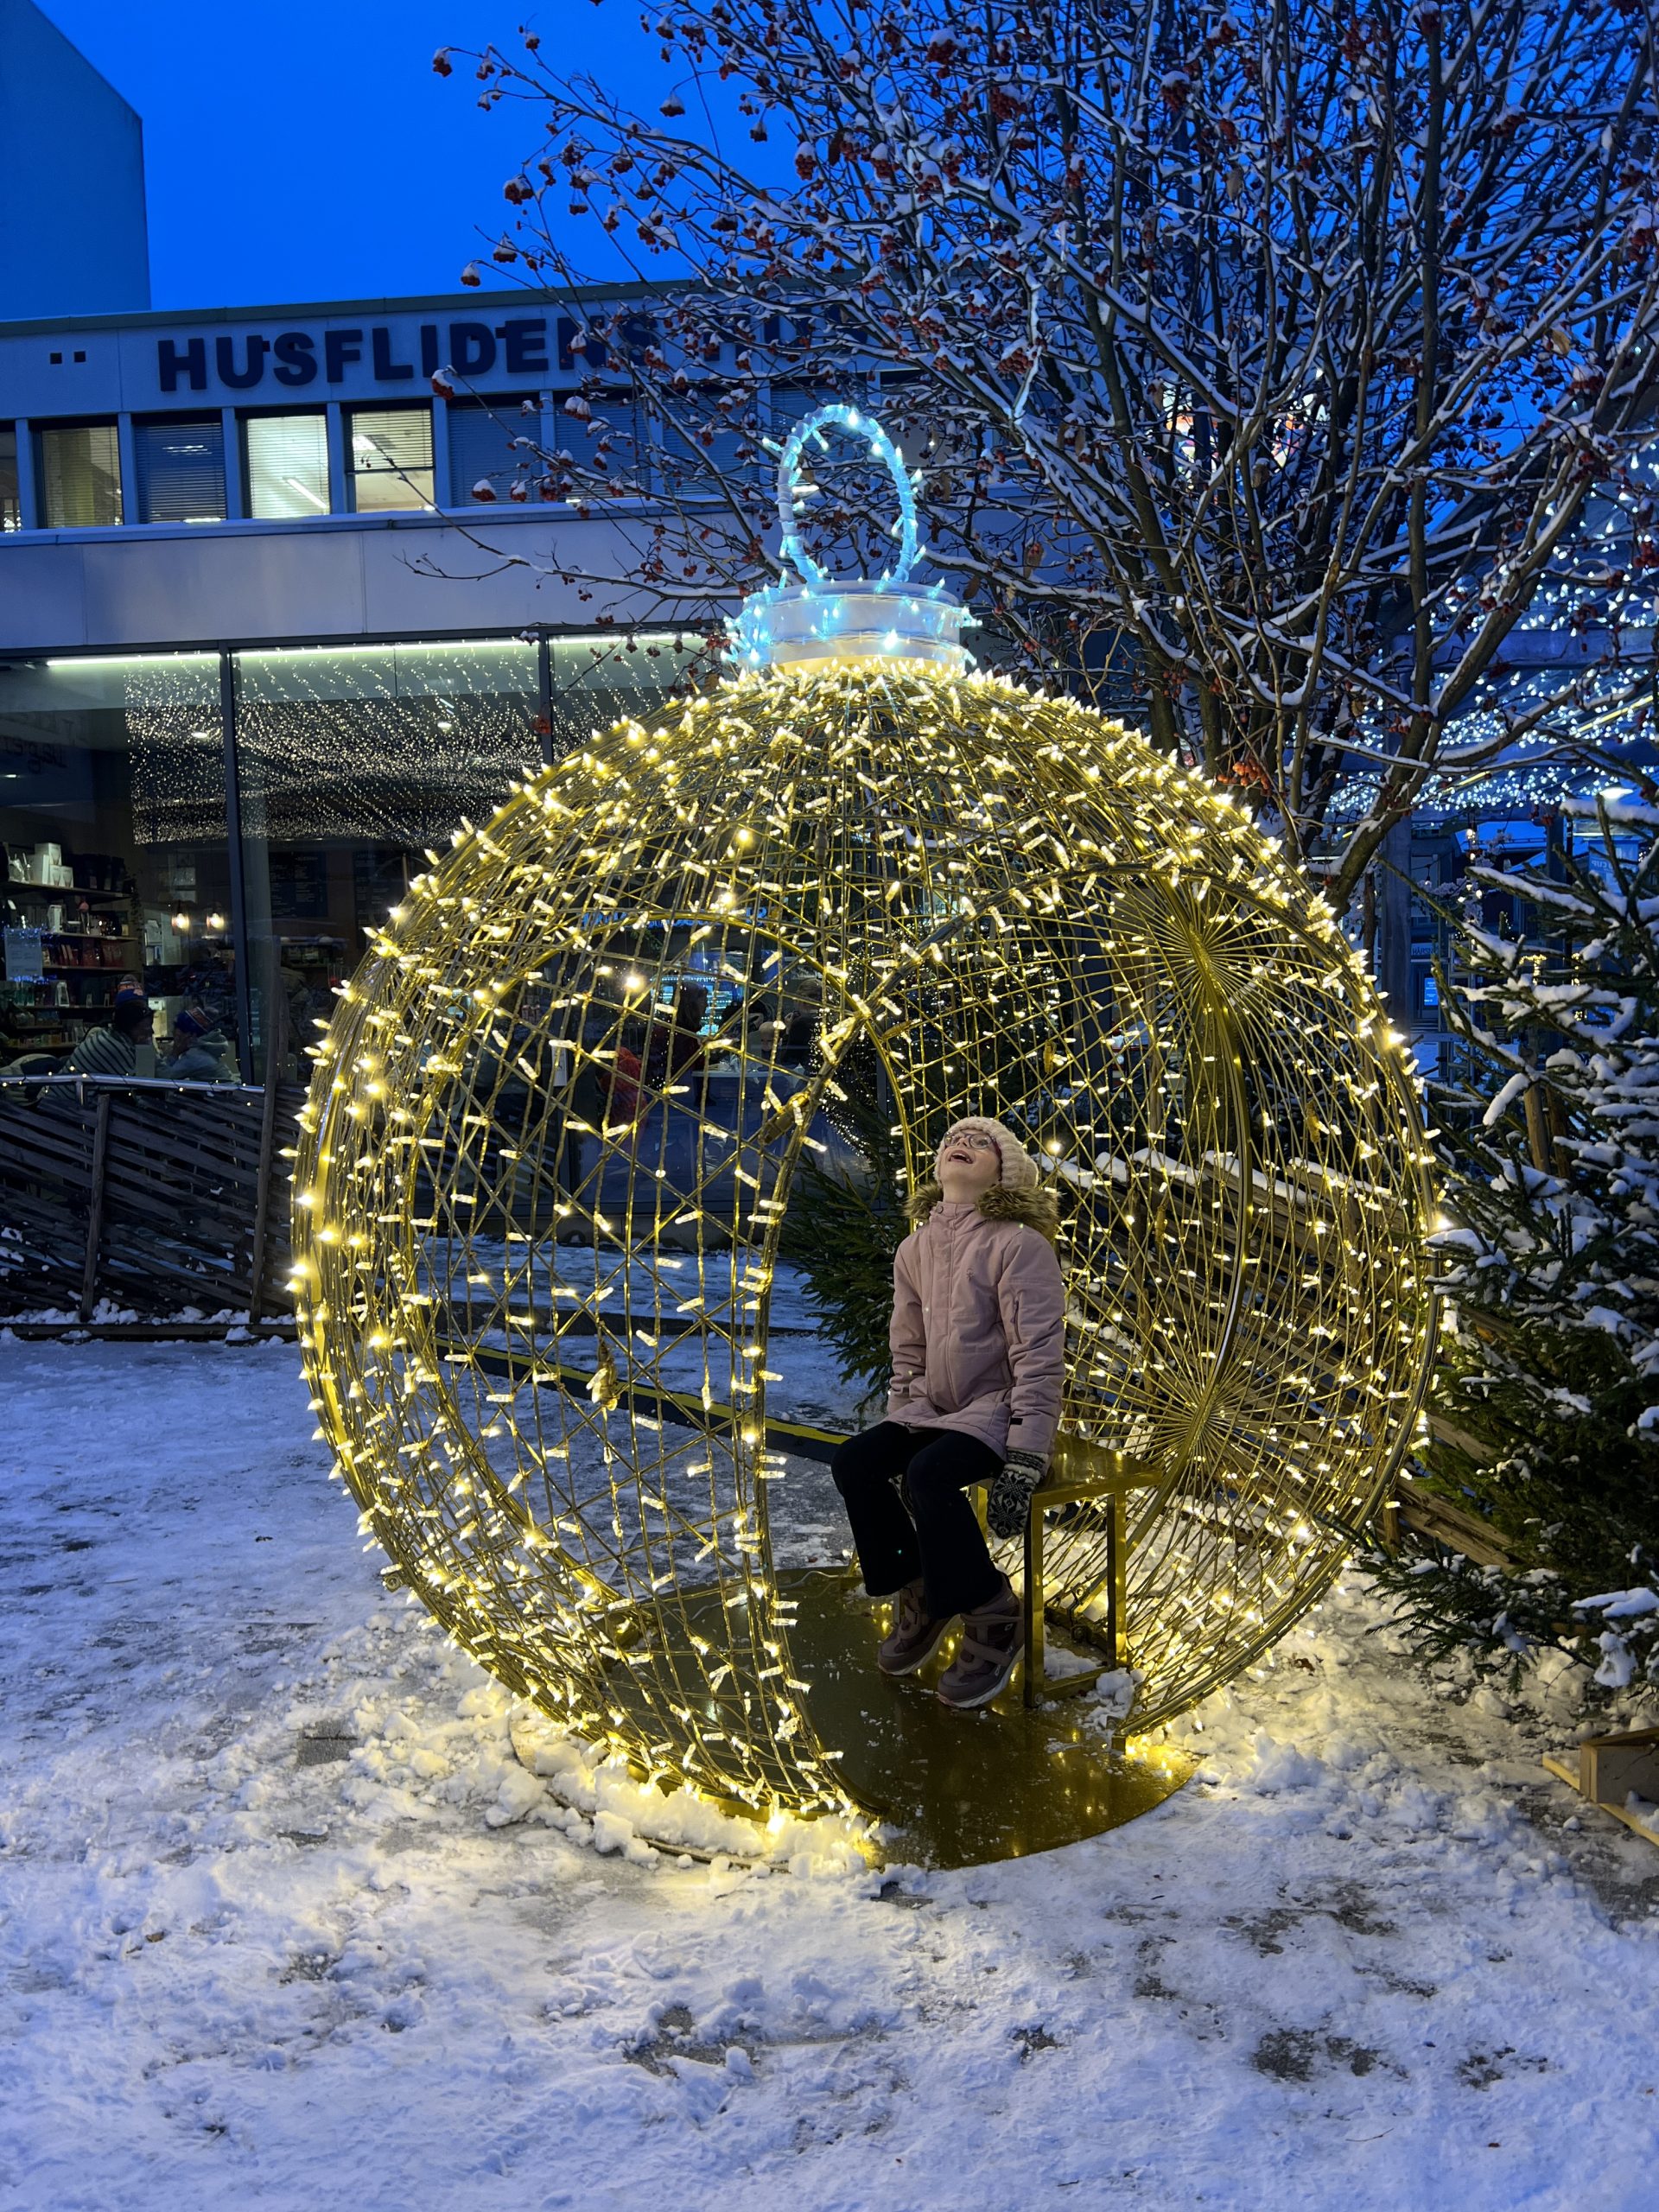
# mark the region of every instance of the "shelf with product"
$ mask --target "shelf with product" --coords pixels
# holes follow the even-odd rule
[[[138,919],[124,866],[105,856],[61,858],[54,848],[9,853],[2,893],[8,931],[8,972],[0,1001],[0,1058],[62,1056],[89,1030],[108,1021],[120,983],[140,976]]]
[[[69,1051],[82,1031],[67,1020],[69,1010],[29,995],[31,985],[16,981],[0,983],[0,1066],[22,1055],[60,1055]]]
[[[131,931],[43,931],[43,943],[53,949],[44,957],[43,964],[47,969],[88,972],[124,965],[121,948],[138,942]]]
[[[130,967],[142,920],[130,875],[124,877],[122,888],[109,887],[118,864],[98,855],[96,868],[73,859],[71,862],[38,862],[35,853],[11,853],[1,893],[10,922],[41,933],[43,967],[54,973]],[[97,875],[97,881],[31,880],[45,867],[58,876]]]

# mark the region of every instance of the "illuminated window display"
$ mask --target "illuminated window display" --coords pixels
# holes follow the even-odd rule
[[[122,981],[142,982],[163,1021],[189,997],[210,1006],[232,1047],[238,1035],[219,658],[210,653],[37,661],[0,664],[0,846],[5,849],[0,895],[8,931],[40,931],[39,976],[28,978],[15,947],[0,991],[0,1063],[67,1056],[88,1030],[105,1021]]]
[[[601,719],[660,704],[686,657],[671,638],[499,639],[219,653],[48,658],[0,663],[0,896],[12,941],[0,993],[0,1066],[59,1065],[108,1013],[123,979],[143,982],[164,1039],[181,1005],[194,999],[214,1015],[229,1073],[264,1080],[275,992],[282,992],[283,1069],[299,1073],[304,1046],[375,928],[459,820],[486,817],[518,779]]]

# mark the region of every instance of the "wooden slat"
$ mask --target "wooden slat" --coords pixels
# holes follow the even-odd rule
[[[1659,1834],[1645,1817],[1625,1804],[1598,1802],[1596,1808],[1618,1821],[1649,1843],[1659,1847]],[[1544,1754],[1541,1762],[1545,1770],[1581,1796],[1580,1763],[1576,1758],[1554,1754]]]
[[[270,1014],[266,1047],[268,1071],[261,1122],[255,1207],[249,1272],[249,1319],[256,1319],[262,1302],[274,1158],[276,1122],[279,1088],[278,1073],[286,1046],[287,997],[274,975],[266,1001]]]
[[[103,1219],[111,1099],[107,1091],[99,1096],[95,1112],[86,1246],[79,1308],[81,1321],[88,1319],[93,1305]]]
[[[1402,1476],[1396,1478],[1398,1519],[1414,1531],[1462,1554],[1478,1565],[1510,1567],[1516,1563],[1512,1554],[1490,1523]]]
[[[169,1320],[126,1323],[89,1323],[85,1325],[63,1322],[11,1321],[5,1325],[20,1340],[35,1342],[54,1340],[132,1342],[205,1341],[239,1343],[296,1343],[298,1331],[291,1319],[270,1317],[249,1332],[218,1322]]]
[[[0,1085],[0,1227],[15,1232],[0,1249],[0,1313],[72,1300],[84,1314],[104,1294],[129,1307],[161,1313],[182,1303],[251,1311],[285,1305],[290,1217],[282,1154],[292,1145],[304,1087],[283,1083],[260,1093],[220,1088],[190,1090],[88,1078],[75,1085]],[[264,1217],[259,1279],[250,1267],[262,1191]],[[89,1242],[94,1192],[99,1203],[96,1236]]]

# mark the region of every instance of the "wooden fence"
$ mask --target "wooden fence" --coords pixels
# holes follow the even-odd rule
[[[253,1089],[86,1077],[16,1078],[0,1077],[0,1321],[48,1312],[87,1323],[105,1302],[119,1313],[159,1319],[193,1307],[206,1319],[228,1311],[258,1319],[290,1313],[288,1160],[304,1088],[296,1083]]]

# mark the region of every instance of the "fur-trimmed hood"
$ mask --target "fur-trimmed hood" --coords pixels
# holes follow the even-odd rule
[[[1034,1228],[1052,1244],[1058,1232],[1058,1203],[1052,1188],[1016,1189],[998,1184],[981,1193],[976,1201],[976,1209],[986,1220],[1020,1222]],[[943,1197],[942,1186],[931,1179],[918,1187],[907,1202],[906,1211],[908,1218],[918,1228],[925,1222]]]

